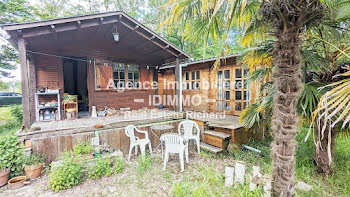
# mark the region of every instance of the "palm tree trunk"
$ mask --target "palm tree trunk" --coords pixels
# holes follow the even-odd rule
[[[329,133],[325,134],[323,138],[320,136],[316,136],[319,140],[317,141],[315,154],[314,158],[315,164],[316,164],[318,169],[317,169],[319,173],[323,173],[329,175],[333,173],[332,165],[334,157],[334,150],[335,140],[337,133],[335,129],[331,128],[330,134],[330,138],[328,138]],[[314,133],[317,135],[321,135],[321,132],[317,131]],[[329,130],[330,125],[327,125],[326,131],[330,131]]]
[[[273,196],[292,196],[294,195],[293,191],[295,170],[295,152],[297,144],[296,145],[297,124],[298,120],[296,108],[298,98],[297,98],[302,86],[301,83],[301,75],[299,70],[301,63],[301,42],[299,37],[301,29],[292,27],[287,30],[278,30],[275,35],[277,39],[274,48],[274,62],[277,69],[275,75],[275,85],[277,90],[274,99],[274,104],[272,122],[272,129],[273,141],[271,145],[272,150],[273,168]]]

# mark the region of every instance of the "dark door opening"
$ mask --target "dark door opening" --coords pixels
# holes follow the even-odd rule
[[[64,59],[63,62],[64,84],[64,93],[67,93],[71,95],[77,95],[78,97],[78,116],[79,118],[90,115],[89,114],[88,98],[87,77],[87,61],[76,60],[68,59]],[[78,58],[76,59],[80,59],[82,58]]]

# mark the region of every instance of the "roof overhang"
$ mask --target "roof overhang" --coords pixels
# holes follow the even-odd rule
[[[22,37],[29,42],[29,49],[32,41],[33,48],[39,49],[41,47],[35,45],[36,42],[48,40],[46,36],[56,37],[57,42],[57,35],[60,34],[67,36],[69,31],[70,32],[76,31],[82,34],[89,29],[95,28],[96,32],[103,31],[105,38],[107,34],[109,40],[112,35],[113,29],[119,28],[123,29],[124,37],[134,36],[136,38],[130,38],[129,42],[122,43],[129,46],[131,52],[133,48],[146,51],[141,47],[146,47],[151,52],[142,55],[147,56],[153,56],[169,60],[177,58],[180,59],[185,59],[190,57],[187,53],[168,41],[127,14],[121,11],[116,11],[112,12],[94,14],[72,17],[53,19],[49,20],[23,23],[9,24],[4,24],[0,26],[10,35],[9,42],[15,47],[17,47],[17,41],[19,37]],[[47,42],[48,45],[55,45],[54,41]],[[98,30],[99,26],[106,27],[102,30]],[[62,51],[64,49],[57,49],[58,51]],[[142,44],[138,43],[142,40]]]

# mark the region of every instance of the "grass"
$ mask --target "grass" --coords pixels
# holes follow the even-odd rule
[[[296,154],[296,181],[303,181],[308,184],[313,186],[313,190],[309,192],[296,191],[296,196],[301,196],[305,197],[312,196],[350,196],[350,152],[348,151],[350,146],[350,140],[340,135],[336,140],[334,170],[333,175],[329,176],[320,175],[316,172],[316,168],[313,162],[314,148],[313,140],[311,138],[306,142],[302,142],[308,130],[308,127],[302,127],[297,136],[297,140],[298,146]],[[258,163],[261,167],[262,174],[271,174],[271,162],[269,146],[272,140],[271,138],[267,138],[260,141],[252,141],[249,145],[262,151],[261,155],[251,151],[243,150],[233,156],[237,160],[243,161],[247,163],[247,171],[250,171],[251,165]]]
[[[1,135],[16,131],[17,130],[20,128],[22,123],[15,117],[16,115],[13,110],[14,108],[18,108],[20,106],[16,105],[14,105],[10,106],[0,107],[0,135]]]

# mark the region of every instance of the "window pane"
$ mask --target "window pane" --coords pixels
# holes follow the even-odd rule
[[[198,81],[196,82],[195,83],[197,91],[198,90],[200,90],[200,82]]]
[[[222,80],[222,71],[218,71],[218,80]]]
[[[222,93],[224,92],[220,91],[217,93],[217,96],[218,100],[223,100],[223,94]]]
[[[244,69],[244,76],[247,76],[248,74],[248,69]]]
[[[240,102],[235,102],[235,111],[241,111],[242,109],[242,103]]]
[[[225,82],[224,80],[224,85],[225,89],[230,89],[230,81],[226,80]]]
[[[134,74],[134,78],[135,80],[139,80],[139,73],[137,72],[135,73]]]
[[[191,89],[195,89],[195,82],[192,82],[191,85]]]
[[[225,100],[230,100],[230,91],[225,91]]]
[[[188,81],[186,84],[186,89],[190,89],[190,83]]]
[[[224,77],[225,75],[225,79],[229,79],[230,77],[230,70],[225,70]]]
[[[251,99],[250,95],[250,91],[244,91],[244,100],[246,100],[250,101]]]
[[[200,79],[200,72],[198,71],[196,71],[196,78],[197,80]]]
[[[119,79],[119,72],[113,72],[113,79]]]
[[[230,110],[230,102],[225,102],[225,106],[224,109],[226,110]]]
[[[244,109],[251,103],[249,102],[244,102],[243,105],[243,109]]]
[[[128,79],[131,80],[133,79],[133,73],[130,73],[129,71],[128,75]]]
[[[125,77],[125,73],[124,72],[120,72],[120,79],[123,79],[124,81]]]
[[[189,80],[189,72],[186,72],[185,75],[185,79],[188,80]]]
[[[235,91],[235,100],[242,100],[242,91]]]
[[[235,83],[235,89],[242,89],[242,80],[236,80]]]
[[[240,69],[235,69],[235,77],[238,78],[242,78],[242,70]]]
[[[222,81],[218,81],[218,89],[223,89],[223,82]]]
[[[217,108],[218,110],[222,110],[223,108],[223,102],[222,101],[218,101],[217,104]]]
[[[191,72],[191,79],[194,80],[195,80],[195,72]]]

